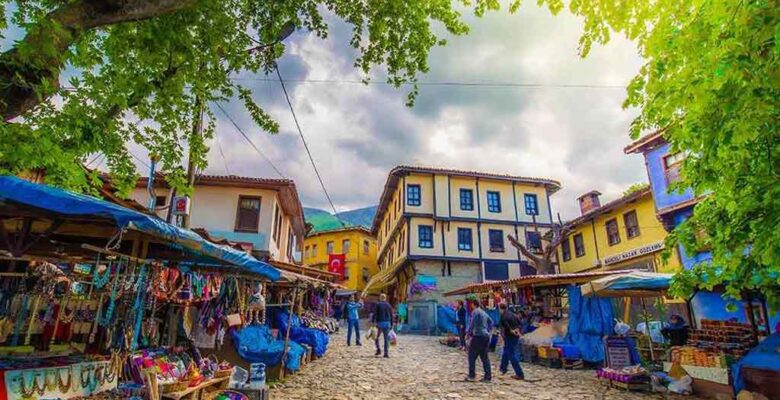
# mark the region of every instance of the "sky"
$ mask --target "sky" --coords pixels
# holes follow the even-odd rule
[[[555,179],[562,183],[562,189],[551,197],[553,208],[565,221],[580,214],[575,198],[593,188],[603,192],[602,202],[617,198],[632,183],[648,181],[642,157],[624,155],[622,148],[631,142],[627,130],[637,110],[624,110],[625,86],[643,64],[634,44],[616,35],[607,46],[596,46],[585,60],[576,52],[583,22],[566,12],[556,16],[528,1],[514,16],[505,11],[489,14],[482,18],[467,16],[471,31],[467,36],[448,37],[449,45],[433,49],[429,59],[430,72],[420,77],[422,82],[502,82],[538,84],[542,87],[422,86],[414,108],[404,106],[409,88],[345,83],[361,79],[361,73],[352,66],[356,54],[348,44],[350,27],[330,17],[330,35],[326,41],[301,31],[286,39],[287,51],[279,63],[283,77],[291,81],[288,88],[296,114],[329,193],[339,211],[377,204],[390,169],[401,163],[512,174]],[[238,102],[229,104],[227,111],[287,177],[294,179],[304,206],[330,209],[304,150],[278,82],[253,80],[264,76],[242,75],[238,80],[252,89],[258,102],[280,122],[281,132],[274,137],[254,128]],[[257,176],[276,176],[269,164],[248,147],[227,119],[219,118],[218,135],[226,161],[215,148],[210,154],[209,173]],[[560,88],[565,84],[607,86],[598,88]],[[297,80],[339,81],[326,83]]]
[[[351,28],[330,14],[329,38],[323,40],[302,30],[285,40],[286,52],[279,62],[297,117],[325,184],[338,212],[377,204],[389,171],[396,165],[410,164],[548,178],[561,182],[563,188],[551,197],[553,209],[565,220],[579,215],[576,197],[595,188],[603,193],[602,203],[618,197],[630,184],[648,181],[641,156],[623,154],[622,148],[631,142],[628,134],[629,124],[638,111],[622,109],[626,85],[643,64],[634,45],[616,34],[607,46],[595,46],[585,60],[576,53],[583,22],[564,11],[557,16],[527,1],[515,15],[503,10],[479,18],[469,15],[465,18],[472,30],[467,36],[448,37],[448,46],[433,49],[429,58],[430,72],[420,76],[420,82],[445,82],[533,84],[528,86],[422,86],[414,108],[404,106],[409,87],[396,88],[382,84],[366,85],[350,83],[362,79],[361,72],[353,67],[357,52],[348,45]],[[251,89],[257,102],[281,124],[280,134],[270,135],[254,125],[239,100],[222,104],[229,114],[286,178],[294,179],[304,207],[330,208],[308,159],[276,77],[244,73],[236,81]],[[217,138],[211,144],[207,173],[263,177],[278,177],[272,166],[246,143],[223,113],[212,106],[217,117]],[[559,87],[560,85],[598,85],[594,88]],[[142,158],[147,155],[136,147],[134,152]],[[139,163],[139,173],[147,169]]]

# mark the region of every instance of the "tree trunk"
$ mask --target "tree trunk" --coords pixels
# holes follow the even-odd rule
[[[28,30],[27,36],[12,49],[0,55],[0,108],[4,121],[8,121],[26,112],[59,90],[59,76],[66,60],[62,54],[79,39],[82,34],[91,29],[124,22],[142,20],[169,14],[194,6],[197,0],[82,0],[66,4],[50,13],[40,22]]]

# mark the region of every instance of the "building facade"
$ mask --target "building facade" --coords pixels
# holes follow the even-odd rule
[[[350,290],[362,291],[371,278],[378,272],[377,259],[377,243],[375,238],[368,229],[358,226],[351,226],[342,228],[315,232],[308,234],[304,240],[303,260],[306,265],[327,271],[330,254],[343,254],[345,258],[345,279],[341,284]]]
[[[595,270],[635,269],[656,272],[673,272],[679,270],[680,262],[676,252],[665,262],[661,259],[667,232],[656,217],[652,191],[648,186],[601,206],[599,191],[591,191],[578,198],[581,211],[580,216],[566,223],[570,231],[557,250],[561,273],[572,273]]]
[[[671,186],[680,179],[680,169],[686,159],[684,153],[674,151],[663,135],[664,131],[660,130],[642,137],[624,149],[625,154],[639,154],[643,156],[655,201],[657,218],[663,225],[670,232],[693,214],[696,204],[703,198],[695,196],[691,189],[675,190]],[[776,313],[768,312],[759,302],[727,301],[718,293],[703,290],[696,293],[690,300],[691,314],[696,325],[703,319],[736,320],[742,323],[749,323],[751,311],[760,331],[766,334],[780,323],[780,312]],[[712,262],[712,254],[707,248],[688,253],[681,246],[677,248],[683,268],[689,269],[698,264]],[[729,309],[729,305],[736,306]]]
[[[554,180],[522,177],[498,174],[420,167],[400,166],[393,169],[390,173],[373,222],[372,233],[376,235],[378,244],[378,263],[381,273],[391,278],[384,282],[405,282],[397,286],[394,295],[401,299],[443,301],[442,293],[473,283],[511,278],[531,273],[528,262],[507,240],[507,235],[514,235],[522,243],[541,252],[541,236],[553,226],[549,196],[559,190],[560,184]]]
[[[275,260],[287,263],[301,263],[301,246],[305,232],[305,226],[302,207],[293,181],[285,179],[273,179],[231,176],[198,175],[191,198],[190,219],[190,227],[194,230],[205,230],[210,236],[240,243],[260,260]],[[169,214],[172,191],[162,178],[156,178],[154,186],[157,213],[160,218],[167,219]],[[140,178],[130,197],[143,204],[148,204],[150,197],[147,187],[148,178]]]

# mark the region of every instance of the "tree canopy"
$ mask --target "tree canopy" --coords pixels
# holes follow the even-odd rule
[[[354,65],[366,73],[380,66],[394,85],[416,80],[418,73],[426,73],[429,49],[445,42],[433,25],[443,25],[448,34],[464,34],[469,30],[450,0],[394,0],[372,1],[336,0],[295,0],[280,2],[252,0],[0,0],[0,4],[15,25],[23,27],[26,37],[0,56],[0,107],[5,121],[0,126],[0,172],[10,173],[45,167],[49,182],[75,189],[89,186],[81,168],[86,154],[104,153],[111,171],[128,189],[135,172],[125,143],[134,141],[158,156],[169,181],[176,187],[184,187],[183,154],[186,143],[194,149],[196,167],[205,167],[205,142],[214,132],[213,116],[208,115],[204,137],[189,135],[194,121],[199,117],[196,98],[205,103],[239,96],[257,124],[271,134],[279,127],[252,99],[252,93],[229,79],[237,71],[270,71],[285,49],[277,40],[287,23],[326,37],[325,9],[354,27],[350,44],[359,51]],[[675,287],[679,293],[688,292],[696,285],[726,284],[728,295],[739,298],[745,290],[759,290],[775,308],[780,302],[780,166],[778,39],[780,35],[780,7],[777,0],[712,1],[708,0],[570,0],[567,9],[584,20],[579,52],[586,57],[593,45],[605,43],[617,31],[636,43],[645,64],[629,85],[624,105],[641,110],[631,127],[632,138],[661,127],[673,150],[687,153],[678,188],[690,187],[702,198],[693,215],[672,234],[672,243],[681,243],[690,254],[703,247],[712,250],[713,259],[679,275]],[[498,0],[461,1],[478,15],[499,7]],[[556,14],[564,8],[563,0],[538,0]],[[62,72],[67,65],[78,72],[61,87]],[[150,121],[139,129],[131,119]],[[511,0],[509,10],[516,10],[521,2]]]

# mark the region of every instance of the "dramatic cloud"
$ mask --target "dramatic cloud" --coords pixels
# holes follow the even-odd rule
[[[347,45],[351,28],[331,18],[330,36],[326,41],[300,31],[287,40],[288,49],[280,64],[297,115],[321,174],[337,208],[343,210],[377,204],[389,169],[398,164],[416,164],[546,177],[562,181],[563,189],[553,197],[553,206],[566,220],[578,214],[575,197],[593,188],[604,192],[605,201],[616,197],[632,183],[647,180],[641,159],[624,155],[621,149],[630,141],[626,133],[635,111],[621,109],[625,86],[642,63],[633,44],[617,37],[606,47],[595,47],[587,59],[577,56],[577,44],[583,22],[565,13],[554,18],[547,10],[528,3],[514,16],[504,11],[481,18],[467,17],[473,31],[467,36],[450,38],[447,47],[434,49],[430,58],[431,73],[420,77],[422,82],[449,83],[445,85],[423,85],[414,109],[403,106],[408,88],[397,89],[381,84],[363,85],[352,83],[362,77],[352,66],[356,53]],[[229,113],[286,176],[296,181],[304,205],[329,209],[300,140],[276,76],[244,74],[236,78],[253,89],[256,99],[282,124],[280,135],[271,136],[254,127],[238,101],[225,105]],[[207,172],[276,177],[271,165],[253,151],[217,109],[219,139],[227,160],[222,158],[214,142]],[[464,86],[456,83],[496,83],[492,85]]]

